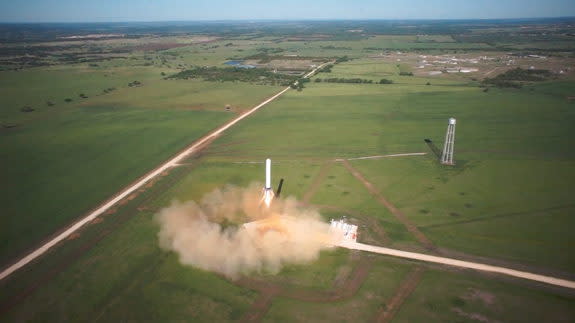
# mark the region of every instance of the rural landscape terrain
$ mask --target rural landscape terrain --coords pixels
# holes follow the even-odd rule
[[[2,182],[0,229],[0,322],[229,322],[575,322],[575,289],[505,275],[342,248],[325,248],[309,261],[285,262],[274,271],[264,266],[230,275],[188,264],[179,253],[161,246],[159,214],[175,203],[199,202],[231,188],[263,187],[265,158],[273,159],[272,186],[284,181],[278,201],[320,215],[322,222],[344,218],[358,227],[357,241],[365,244],[507,268],[575,282],[575,148],[575,18],[423,21],[296,21],[177,23],[0,24],[0,178]],[[457,118],[453,166],[440,163],[448,119]],[[242,227],[246,219],[223,217],[214,222],[227,233]]]

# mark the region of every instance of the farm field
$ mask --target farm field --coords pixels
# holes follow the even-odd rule
[[[97,70],[95,73],[81,66],[64,68],[38,68],[21,72],[2,72],[7,78],[2,77],[2,120],[15,127],[1,129],[3,139],[0,143],[3,182],[10,187],[0,198],[5,216],[0,220],[2,243],[0,250],[1,263],[5,263],[86,212],[127,184],[135,180],[189,144],[244,110],[279,91],[281,87],[196,81],[169,81],[161,79],[160,70],[147,68]],[[19,112],[20,106],[33,106],[34,112]],[[137,79],[144,84],[135,88],[127,85]],[[101,91],[108,88],[116,89],[106,94]],[[231,106],[230,112],[225,110],[226,104]],[[51,82],[51,78],[57,78],[60,82]],[[73,98],[71,102],[65,102],[64,98]],[[45,101],[50,101],[54,105],[48,106]]]
[[[310,69],[312,64],[330,61],[332,66],[311,76],[308,82],[298,77],[292,88],[148,183],[27,266],[0,282],[0,320],[8,322],[41,321],[59,322],[76,321],[310,322],[357,321],[398,322],[436,321],[526,322],[575,321],[575,297],[572,290],[504,276],[336,248],[325,248],[310,262],[283,264],[277,272],[258,268],[233,277],[183,264],[185,257],[159,245],[160,212],[178,203],[192,201],[202,206],[208,193],[228,187],[263,187],[265,158],[272,158],[272,188],[284,180],[279,201],[291,200],[298,210],[316,210],[323,222],[344,217],[360,229],[357,242],[496,265],[568,279],[575,280],[575,258],[570,250],[573,245],[575,160],[571,142],[575,132],[575,84],[572,71],[560,74],[551,68],[550,76],[540,80],[504,79],[505,83],[488,83],[482,73],[427,75],[415,73],[417,55],[458,55],[452,51],[468,50],[467,55],[509,55],[500,48],[527,48],[529,39],[504,45],[488,40],[506,31],[477,28],[458,36],[454,33],[366,34],[344,33],[318,25],[318,33],[297,34],[289,24],[270,34],[227,27],[208,36],[172,36],[87,42],[115,51],[128,46],[134,47],[120,58],[94,62],[65,63],[0,71],[0,175],[6,188],[0,196],[4,211],[0,221],[0,264],[6,265],[203,136],[285,88],[260,75],[249,81],[234,79],[223,64],[228,60],[255,61],[276,74],[274,64]],[[454,166],[440,165],[439,160],[449,117],[457,118]],[[212,68],[223,75],[220,80],[166,78],[179,72]],[[490,58],[482,68],[494,68],[493,78],[515,67]],[[222,230],[239,228],[247,217],[219,219]],[[372,80],[364,83],[326,82],[329,78]],[[551,58],[567,67],[572,58],[559,53]],[[561,39],[543,48],[566,49]],[[540,58],[520,57],[518,67]]]
[[[326,160],[401,153],[428,152],[427,156],[351,161],[352,165],[373,181],[376,187],[406,213],[409,218],[438,241],[438,246],[464,251],[483,256],[494,256],[566,271],[573,271],[573,259],[557,256],[565,253],[565,247],[573,243],[568,227],[572,224],[566,213],[573,208],[569,196],[574,178],[573,156],[567,148],[572,134],[569,125],[573,122],[572,103],[566,102],[564,97],[538,93],[537,87],[532,91],[496,90],[485,93],[472,86],[447,85],[435,86],[400,84],[379,85],[371,84],[361,85],[319,84],[313,83],[302,93],[290,93],[269,108],[230,131],[230,136],[220,139],[225,144],[227,138],[241,141],[224,151],[216,151],[217,158],[228,158],[247,153],[253,157],[265,158],[266,154],[280,158],[318,158]],[[460,120],[457,138],[458,165],[452,169],[438,165],[433,152],[424,141],[428,137],[441,144],[445,120],[452,115]],[[339,203],[349,199],[354,201],[344,206],[360,208],[366,201],[359,196],[342,198]],[[278,132],[290,139],[280,140],[263,133]],[[348,187],[347,181],[340,182],[324,189],[334,191],[334,186]],[[506,229],[513,225],[513,234]],[[338,74],[339,65],[333,73]],[[474,120],[470,125],[465,120]]]

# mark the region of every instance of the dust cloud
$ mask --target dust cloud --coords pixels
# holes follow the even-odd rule
[[[261,202],[263,186],[255,183],[246,188],[228,186],[223,189],[218,189],[204,196],[199,203],[189,201],[184,203],[176,202],[159,212],[156,219],[160,225],[159,240],[160,246],[165,250],[177,252],[181,263],[214,272],[220,273],[232,279],[237,278],[240,274],[250,272],[266,272],[277,273],[283,265],[290,263],[300,264],[310,262],[317,258],[321,250],[329,248],[333,237],[329,230],[329,224],[322,222],[319,213],[315,210],[300,207],[294,198],[275,199],[269,209]],[[253,221],[257,222],[241,225]]]

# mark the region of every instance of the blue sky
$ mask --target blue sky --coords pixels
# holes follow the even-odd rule
[[[91,0],[0,0],[0,22],[92,22],[137,21],[204,20],[306,19],[460,19],[517,18],[575,16],[575,0],[388,0],[289,0],[285,1],[267,0]]]

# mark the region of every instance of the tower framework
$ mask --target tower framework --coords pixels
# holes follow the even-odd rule
[[[441,163],[445,165],[454,165],[453,156],[455,137],[455,132],[456,118],[450,118],[449,121],[447,130],[446,137],[444,144],[443,151],[441,158]]]

